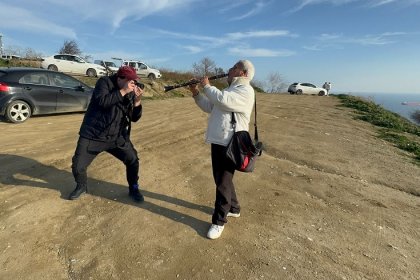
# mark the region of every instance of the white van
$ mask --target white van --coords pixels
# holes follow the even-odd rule
[[[157,78],[161,78],[161,74],[159,70],[150,67],[144,63],[139,61],[129,60],[125,60],[122,62],[122,66],[129,66],[133,67],[136,71],[137,75],[141,77],[146,77],[153,80]]]

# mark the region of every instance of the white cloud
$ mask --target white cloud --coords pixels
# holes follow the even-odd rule
[[[188,51],[193,54],[202,52],[203,50],[203,48],[196,46],[182,46],[182,48],[186,49]]]
[[[317,39],[324,41],[329,40],[329,41],[333,40],[337,40],[343,37],[341,36],[343,35],[337,34],[329,34],[323,33],[325,34],[321,34],[321,36]]]
[[[384,5],[389,4],[396,1],[394,0],[384,0],[380,1],[373,1],[370,6],[373,7],[378,7]]]
[[[331,46],[337,47],[337,45],[351,44],[364,45],[384,45],[396,43],[396,39],[390,39],[400,36],[408,35],[404,32],[384,32],[384,33],[373,35],[366,35],[359,37],[347,37],[341,34],[321,34],[318,38],[319,44],[315,46],[310,47],[310,46],[303,47],[306,49],[311,50],[317,50],[324,49]]]
[[[256,5],[250,10],[244,14],[233,18],[231,20],[235,21],[244,19],[255,15],[259,13],[264,9],[267,4],[261,1],[254,4]]]
[[[247,39],[258,38],[266,38],[287,36],[291,37],[295,37],[298,35],[292,34],[286,30],[264,30],[245,32],[241,32],[229,33],[222,35],[218,37],[204,36],[199,35],[189,34],[174,32],[163,30],[157,30],[155,31],[168,36],[189,40],[191,40],[200,45],[200,46],[194,45],[196,46],[184,45],[182,48],[186,49],[193,53],[202,52],[208,49],[220,47],[227,45],[237,44],[239,41],[243,41]],[[283,56],[281,52],[272,52],[266,51],[266,56]],[[260,53],[265,53],[261,50],[259,50]]]
[[[272,50],[259,48],[253,49],[255,48],[241,48],[233,47],[235,48],[230,48],[228,49],[230,54],[246,57],[286,57],[290,56],[295,55],[295,52],[288,50]]]
[[[229,12],[229,11],[238,9],[238,8],[247,4],[250,2],[253,2],[253,0],[238,0],[231,3],[226,4],[221,8],[219,9],[219,13],[224,13]]]
[[[401,4],[410,6],[411,5],[420,4],[420,0],[364,0],[301,0],[299,4],[294,8],[288,11],[288,13],[294,13],[299,11],[310,5],[325,4],[329,4],[337,6],[344,5],[349,3],[356,2],[360,3],[361,6],[366,6],[369,8],[374,8],[386,5],[395,3],[396,4]]]
[[[73,29],[63,26],[56,24],[52,22],[39,17],[34,16],[31,11],[21,8],[16,7],[9,5],[3,3],[0,12],[1,24],[2,28],[6,28],[14,30],[22,30],[33,33],[37,33],[57,35],[63,37],[75,39],[77,36]]]
[[[62,13],[64,10],[66,16],[71,16],[78,19],[80,22],[88,19],[97,21],[101,23],[107,23],[115,30],[117,30],[125,20],[138,20],[157,13],[161,13],[170,12],[172,15],[175,11],[186,9],[193,2],[198,0],[178,0],[176,1],[164,0],[142,1],[132,0],[106,1],[106,2],[98,0],[74,0],[70,1],[54,0],[43,0],[48,3],[45,6],[56,9],[61,9]],[[32,13],[37,14],[36,8],[39,7],[31,0],[21,0],[14,5],[17,7],[33,7]],[[30,22],[24,18],[20,18],[21,21]],[[37,13],[40,14],[42,10]]]
[[[292,37],[296,37],[296,35],[291,34],[289,31],[285,30],[264,30],[260,31],[242,32],[240,32],[230,33],[226,34],[226,37],[233,40],[240,40],[246,38],[271,37],[288,36]]]
[[[318,51],[323,50],[321,49],[323,48],[318,45],[312,45],[308,46],[304,46],[303,48],[307,50],[314,51]]]

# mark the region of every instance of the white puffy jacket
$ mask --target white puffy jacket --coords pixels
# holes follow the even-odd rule
[[[221,91],[214,86],[206,85],[204,88],[204,94],[199,94],[194,98],[197,105],[205,112],[209,113],[208,126],[206,136],[206,142],[220,145],[227,146],[234,132],[231,123],[231,112],[234,112],[236,121],[236,131],[249,130],[249,124],[252,111],[254,105],[255,95],[254,90],[250,84],[249,78],[243,77],[234,77],[230,86]]]

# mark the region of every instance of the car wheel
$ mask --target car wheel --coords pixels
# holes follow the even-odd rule
[[[297,95],[301,95],[303,93],[301,89],[297,90],[296,93]]]
[[[155,75],[151,73],[151,74],[148,75],[148,78],[151,80],[155,80],[156,78],[156,76]]]
[[[318,94],[318,96],[324,96],[325,94],[325,92],[324,91],[320,91]]]
[[[18,100],[12,102],[7,106],[6,113],[6,117],[10,122],[15,123],[21,123],[27,120],[31,115],[31,107],[26,102]]]
[[[53,65],[49,65],[48,68],[48,70],[54,71],[58,71],[58,70],[57,66],[52,64]]]
[[[88,75],[86,76],[92,77],[96,77],[97,75],[95,70],[93,69],[88,69],[86,73]]]

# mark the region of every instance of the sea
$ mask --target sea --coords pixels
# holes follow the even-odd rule
[[[420,111],[420,93],[362,93],[352,92],[350,93],[344,93],[350,95],[362,97],[375,103],[390,111],[394,112],[414,123],[416,122],[411,118],[411,114],[416,111]]]

